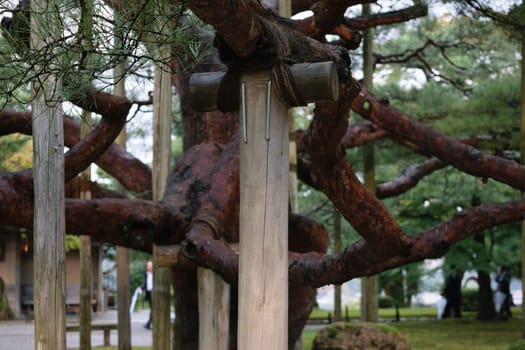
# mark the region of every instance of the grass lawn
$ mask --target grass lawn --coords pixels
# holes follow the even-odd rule
[[[426,307],[422,308],[400,308],[399,313],[401,318],[435,318],[437,314],[436,308],[432,307]],[[395,308],[380,308],[379,311],[379,319],[395,319]],[[329,312],[333,316],[333,311],[314,308],[311,313],[310,317],[321,317],[326,318]],[[347,312],[351,320],[356,320],[360,318],[360,311],[357,309],[351,309]],[[468,317],[475,317],[475,312],[464,311],[463,314]],[[517,312],[521,312],[519,308],[516,308]]]
[[[406,336],[414,350],[462,350],[466,349],[485,350],[507,350],[508,345],[514,341],[520,338],[520,333],[521,319],[514,318],[508,321],[481,322],[476,320],[472,317],[465,317],[461,319],[405,321],[391,324]],[[318,331],[305,331],[304,338],[305,350],[310,350],[313,339]]]

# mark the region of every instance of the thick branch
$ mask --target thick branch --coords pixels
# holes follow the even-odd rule
[[[230,46],[238,57],[244,58],[248,57],[255,51],[263,33],[261,25],[257,17],[253,12],[249,1],[227,0],[222,0],[211,2],[199,0],[187,1],[189,9],[205,22],[213,26]]]
[[[113,142],[118,135],[125,124],[127,115],[132,104],[127,98],[123,97],[115,96],[102,92],[88,93],[87,96],[77,96],[72,98],[72,102],[85,110],[102,115],[102,119],[96,127],[80,142],[71,148],[65,155],[65,176],[66,182],[78,174],[98,158]]]
[[[348,26],[349,27],[356,30],[363,30],[381,25],[386,25],[405,22],[417,18],[426,16],[428,12],[427,5],[416,5],[400,10],[384,13],[380,13],[352,18],[346,18],[345,21]]]
[[[113,142],[110,147],[97,159],[95,163],[121,183],[123,187],[130,191],[140,193],[151,191],[151,169]],[[0,136],[18,132],[27,135],[32,135],[31,122],[31,113],[8,110],[0,110]],[[80,142],[80,125],[73,118],[64,117],[64,137],[65,145],[70,148]]]
[[[119,199],[113,199],[90,200],[66,199],[66,233],[71,234],[81,234],[92,235],[106,242],[137,249],[148,251],[153,241],[162,241],[162,237],[170,237],[180,225],[180,216],[172,213],[171,208],[167,207],[162,204],[143,200],[134,200],[125,198]],[[26,171],[21,173],[5,174],[0,175],[0,225],[10,225],[23,228],[33,228],[33,203],[32,186],[28,188],[27,183],[31,184],[30,173]],[[94,196],[117,195],[113,192],[93,186],[92,190]],[[67,195],[77,195],[78,187],[74,182],[66,185]]]
[[[363,89],[352,105],[352,109],[381,128],[385,129],[395,136],[417,145],[418,151],[424,154],[435,156],[444,162],[472,175],[490,178],[521,190],[525,190],[525,168],[517,163],[506,159],[486,154],[479,150],[444,135],[438,131],[417,121],[389,106],[379,103],[371,93]]]
[[[255,58],[260,65],[261,58],[256,54],[263,52],[264,57],[272,66],[272,60],[283,59],[288,63],[319,62],[331,60],[338,64],[338,70],[341,77],[348,73],[350,63],[350,59],[347,52],[340,47],[324,44],[290,29],[279,25],[258,15],[265,10],[255,2],[250,2],[234,0],[224,0],[215,2],[189,1],[188,6],[193,12],[205,22],[215,27],[220,36],[228,46],[228,48],[219,47],[219,51],[223,54],[221,58],[223,62]],[[283,47],[287,47],[286,57],[280,57],[279,50]]]
[[[296,13],[308,10],[316,3],[320,1],[318,0],[295,0],[293,1],[292,2],[292,13],[296,14]],[[374,3],[378,2],[376,1],[378,0],[360,0],[362,1],[356,0],[351,1],[349,0],[340,0],[340,2],[346,4],[346,7],[349,7],[361,4]]]
[[[355,123],[348,126],[346,132],[341,140],[341,145],[346,149],[361,146],[382,138],[388,135],[388,134],[385,130],[377,128],[374,124],[367,122],[363,122],[361,123]],[[296,130],[294,133],[294,137],[296,142],[297,152],[299,154],[307,152],[303,137],[305,136],[305,132],[301,130]]]
[[[374,248],[361,241],[346,249],[340,254],[323,256],[317,253],[301,254],[290,253],[289,268],[290,284],[295,285],[303,285],[320,286],[328,284],[339,284],[356,277],[371,275],[399,266],[429,258],[435,258],[443,256],[451,245],[487,228],[525,218],[525,200],[499,204],[485,205],[466,210],[457,214],[451,219],[433,228],[409,238],[409,242],[413,247],[408,255],[397,256],[379,261],[372,261],[368,258],[373,254]]]
[[[403,170],[403,172],[396,178],[388,182],[377,185],[376,190],[376,196],[379,198],[386,198],[395,196],[405,192],[412,188],[425,176],[430,174],[435,171],[443,168],[448,165],[437,158],[432,158],[421,164],[413,165]]]
[[[172,235],[174,230],[180,226],[181,218],[173,214],[171,208],[167,207],[160,203],[150,201],[129,199],[104,199],[90,200],[66,199],[66,229],[68,233],[89,235],[102,239],[106,242],[135,249],[151,251],[153,242],[161,242]]]
[[[382,203],[370,192],[364,187],[354,173],[350,165],[345,159],[332,168],[312,166],[312,178],[316,187],[326,194],[346,219],[367,242],[374,248],[368,259],[373,261],[388,256],[408,253],[410,246],[406,240],[406,235],[401,228],[390,215]]]

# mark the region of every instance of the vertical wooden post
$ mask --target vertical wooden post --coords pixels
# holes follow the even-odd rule
[[[361,278],[362,287],[361,306],[361,320],[371,322],[378,322],[378,276],[370,276]],[[373,43],[372,30],[368,29],[364,31],[363,55],[364,85],[369,91],[372,87],[373,75]],[[375,193],[375,174],[374,149],[372,144],[364,146],[363,150],[365,179],[365,186],[373,193]],[[363,15],[370,15],[370,4],[363,4]]]
[[[249,73],[243,76],[241,87],[241,134],[240,157],[240,232],[238,328],[238,349],[286,349],[288,345],[288,186],[289,160],[288,109],[272,91],[270,71]],[[339,95],[337,71],[333,62],[303,63],[290,66],[290,70],[306,103],[321,101],[336,101]],[[217,109],[218,91],[224,72],[193,74],[190,83],[190,94],[192,107],[203,112]]]
[[[80,238],[80,322],[80,350],[91,350],[91,318],[92,280],[92,264],[91,241],[91,237],[86,235],[81,235]],[[91,191],[89,186],[91,178],[91,167],[89,167],[81,173],[80,199],[91,199]],[[88,134],[91,128],[91,112],[85,112],[81,121],[81,136],[84,137]]]
[[[169,65],[163,62],[158,62],[155,68],[154,77],[154,118],[153,157],[153,200],[160,200],[163,198],[169,173],[171,153],[171,102],[172,98],[171,89],[171,69]],[[170,350],[171,337],[170,304],[171,270],[167,267],[159,267],[154,255],[153,263],[154,265],[154,283],[152,292],[153,316],[153,350]],[[170,46],[160,46],[158,55],[160,60],[168,60],[171,55]]]
[[[520,142],[521,164],[525,164],[525,35],[522,34],[521,39],[521,82],[520,105]],[[525,290],[525,220],[523,220],[521,227],[521,280],[522,290]],[[521,330],[522,338],[525,338],[525,307],[522,307],[522,315]],[[524,199],[525,197],[525,192],[520,193]],[[522,0],[522,5],[525,5],[525,0]]]
[[[333,221],[334,219],[333,228],[333,236],[334,234],[333,243],[334,241],[333,250],[334,254],[340,253],[342,249],[341,232],[341,214],[335,207],[333,210]],[[342,287],[339,283],[338,285],[334,285],[334,322],[342,321]]]
[[[279,350],[288,349],[288,267],[287,263],[288,247],[288,177],[289,163],[288,126],[287,109],[269,87],[270,76],[268,72],[258,72],[244,75],[242,84],[244,88],[246,105],[241,107],[241,116],[246,111],[241,132],[240,161],[240,247],[238,349],[262,350],[269,349]],[[268,91],[272,99],[268,107]],[[267,107],[271,109],[267,118]]]
[[[34,299],[35,321],[35,350],[66,350],[65,323],[65,206],[64,189],[64,156],[63,113],[59,97],[53,93],[58,90],[56,77],[48,73],[43,73],[38,80],[32,81],[32,118],[33,140],[34,221]],[[59,26],[57,13],[52,12],[59,6],[53,1],[31,0],[30,5],[32,10],[31,21],[31,49],[43,53],[42,48],[47,44],[44,40],[44,35],[52,39],[58,33],[48,33],[47,28],[54,25]],[[36,67],[37,72],[43,67]]]
[[[210,270],[202,268],[198,268],[198,285],[199,321],[199,350],[206,350],[210,349],[219,350],[229,350],[229,320],[230,286],[226,283],[216,274]]]
[[[91,317],[92,307],[91,303],[92,297],[92,264],[91,237],[86,235],[80,235],[80,323],[79,327],[80,339],[80,350],[91,350]],[[89,0],[80,2],[81,11],[79,25],[79,31],[81,39],[81,44],[85,54],[85,58],[81,63],[80,70],[88,70],[88,75],[91,68],[89,60],[90,56],[86,53],[91,52],[93,44],[92,40],[93,34],[93,4],[92,0]],[[81,180],[80,199],[91,199],[91,191],[90,187],[91,175],[91,168],[89,165],[80,176]],[[91,113],[86,111],[82,113],[81,128],[81,137],[84,138],[91,130]],[[86,74],[81,72],[80,74]]]
[[[117,289],[118,345],[118,350],[131,350],[131,317],[129,311],[131,297],[130,292],[129,250],[124,247],[117,246]],[[118,96],[125,96],[125,77],[127,66],[125,62],[121,62],[114,67],[114,77],[115,81],[114,94]],[[126,146],[127,135],[125,125],[117,139],[117,143],[125,150]],[[120,188],[121,192],[125,192],[123,188]],[[118,45],[118,37],[115,44]]]

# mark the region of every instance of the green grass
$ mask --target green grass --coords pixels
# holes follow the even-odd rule
[[[393,324],[408,340],[413,350],[462,350],[466,349],[487,350],[507,350],[508,345],[514,341],[520,338],[521,319],[514,318],[508,321],[481,322],[476,320],[472,317],[465,317],[461,319],[407,321]],[[318,331],[305,331],[304,338],[305,350],[310,350],[313,339]]]
[[[404,318],[425,317],[436,317],[436,308],[399,308],[400,317]],[[382,319],[391,319],[395,318],[395,308],[389,308],[387,309],[379,309],[379,317]],[[333,311],[325,310],[314,308],[311,313],[310,317],[327,317],[329,312],[333,318]],[[357,309],[350,309],[348,313],[351,319],[360,319],[360,311]],[[466,316],[472,315],[475,313],[468,313],[467,311]]]
[[[426,307],[422,308],[399,308],[400,318],[436,318],[437,314],[436,308],[432,307]],[[395,318],[395,308],[387,308],[385,309],[379,309],[379,318],[389,320]],[[311,313],[310,317],[321,317],[326,318],[329,312],[333,316],[333,311],[329,310],[323,310],[316,308],[314,308]],[[359,309],[354,308],[349,310],[349,316],[351,320],[356,320],[360,318],[360,313]],[[521,307],[512,307],[512,311],[514,315],[521,315]],[[466,317],[475,317],[476,312],[470,311],[464,311],[463,314]],[[344,310],[343,313],[344,316]]]

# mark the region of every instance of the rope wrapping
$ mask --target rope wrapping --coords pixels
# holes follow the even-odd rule
[[[298,106],[306,104],[299,91],[294,77],[289,67],[290,64],[297,63],[292,57],[290,47],[287,38],[282,34],[278,25],[272,22],[267,21],[261,18],[260,22],[263,29],[263,34],[258,45],[258,48],[250,58],[246,59],[241,59],[236,56],[226,42],[217,34],[215,40],[215,45],[219,51],[219,55],[223,63],[227,65],[228,70],[223,77],[219,88],[217,105],[222,112],[230,112],[238,110],[240,102],[240,85],[242,72],[271,69],[272,88],[281,101],[288,107]]]

